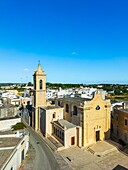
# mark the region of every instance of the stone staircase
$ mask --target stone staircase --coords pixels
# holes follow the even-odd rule
[[[92,154],[94,155],[96,153],[90,148],[88,148],[87,151],[88,151]]]

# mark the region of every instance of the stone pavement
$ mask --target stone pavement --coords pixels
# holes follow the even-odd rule
[[[127,170],[128,168],[128,157],[124,153],[119,151],[116,149],[113,150],[114,146],[107,143],[106,145],[104,141],[103,142],[99,142],[92,146],[90,147],[99,155],[95,154],[92,154],[89,150],[81,149],[78,147],[74,146],[68,149],[57,151],[56,150],[55,146],[47,139],[45,137],[45,141],[46,143],[51,149],[54,153],[54,155],[60,166],[60,169],[63,170],[72,170],[70,169],[79,170]],[[35,151],[31,144],[30,147],[28,154],[26,158],[23,162],[22,166],[20,170],[33,170],[33,165],[35,158]],[[105,153],[106,154],[101,154],[101,152]],[[107,151],[108,149],[109,151],[109,152]],[[100,151],[100,155],[99,153]]]
[[[71,147],[70,149],[66,149],[58,152],[63,156],[63,157],[71,166],[74,170],[118,170],[120,168],[120,170],[121,170],[121,168],[126,169],[128,169],[128,158],[124,153],[117,151],[119,150],[114,150],[104,155],[99,156],[95,155],[90,152],[86,150],[83,150],[77,147]]]
[[[127,170],[128,168],[128,156],[121,152],[116,149],[112,150],[113,147],[109,145],[104,146],[104,141],[101,148],[101,142],[98,147],[98,145],[93,146],[89,148],[93,150],[93,153],[87,150],[83,150],[77,147],[72,147],[68,149],[62,150],[57,152],[56,149],[57,149],[55,145],[49,140],[45,138],[40,134],[39,134],[45,141],[45,142],[51,149],[54,153],[55,157],[57,160],[61,168],[59,169],[64,170],[72,170],[70,169],[79,170]],[[21,169],[24,170],[33,170],[33,164],[35,157],[34,158],[35,152],[31,145],[27,158],[24,161],[22,166]],[[114,142],[110,141],[107,142],[110,143],[115,146]],[[101,152],[104,152],[104,154],[101,154]],[[109,152],[108,153],[109,148],[110,150]],[[100,151],[100,155],[98,152]],[[98,154],[94,154],[94,153],[98,153]],[[106,146],[106,150],[105,148]]]
[[[91,146],[90,146],[88,150],[95,155],[99,156],[104,155],[113,151],[119,150],[116,148],[118,147],[109,143],[111,142],[103,141],[98,141],[98,142]]]

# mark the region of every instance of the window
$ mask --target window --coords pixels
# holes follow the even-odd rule
[[[73,113],[73,115],[77,115],[77,108],[78,107],[74,106]]]
[[[124,124],[127,125],[128,124],[127,119],[125,119]]]
[[[59,138],[59,128],[57,131],[57,135]]]
[[[42,89],[42,80],[40,80],[40,89]]]
[[[118,115],[116,115],[116,121],[118,121]]]
[[[57,128],[55,132],[55,133],[57,137]]]
[[[60,140],[61,138],[62,140],[62,135],[61,134],[62,134],[60,130]]]
[[[128,134],[124,133],[124,139],[126,143],[127,141],[127,135]]]
[[[66,112],[69,112],[69,106],[70,105],[66,104]]]
[[[64,140],[64,133],[62,131],[62,140]]]
[[[53,118],[56,118],[56,113],[54,111],[53,116]]]
[[[117,137],[119,137],[119,129],[117,127],[116,132]]]

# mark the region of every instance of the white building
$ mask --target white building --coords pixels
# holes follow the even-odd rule
[[[0,132],[0,169],[3,170],[18,170],[21,164],[25,157],[29,147],[29,136],[28,134],[24,132],[25,133],[10,134],[6,135],[2,133],[2,135]]]
[[[46,99],[48,99],[56,97],[56,93],[55,90],[51,89],[47,89],[46,95]]]
[[[14,94],[14,93],[10,91],[5,91],[7,92],[3,92],[1,95],[2,98],[6,98],[5,97],[10,99],[14,99],[18,97]]]
[[[17,123],[21,122],[21,118],[15,117],[11,117],[13,118],[6,118],[0,119],[0,131],[11,130],[11,127]]]

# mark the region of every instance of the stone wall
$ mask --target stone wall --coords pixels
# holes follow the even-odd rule
[[[18,109],[17,107],[9,106],[5,107],[1,107],[0,110],[0,118],[13,117],[15,117],[17,115]]]

